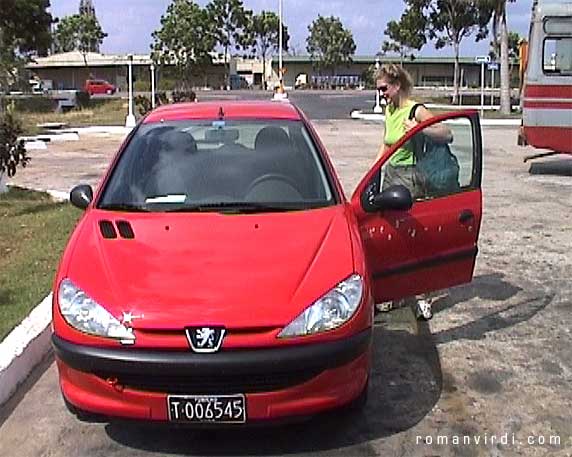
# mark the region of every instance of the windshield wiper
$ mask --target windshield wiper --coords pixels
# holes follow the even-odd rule
[[[114,211],[137,212],[150,212],[150,209],[144,205],[139,204],[121,203],[110,203],[112,204],[101,205],[97,208],[100,209]]]
[[[290,204],[286,205],[267,203],[245,202],[216,202],[212,203],[207,203],[191,205],[187,205],[176,208],[166,210],[166,212],[203,212],[214,211],[247,213],[262,212],[279,212],[300,210],[305,208],[297,204],[294,206]]]

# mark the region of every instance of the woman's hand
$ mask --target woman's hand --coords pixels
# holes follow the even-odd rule
[[[414,127],[418,125],[418,123],[416,120],[412,119],[406,119],[403,124],[405,129],[405,131],[406,133],[413,129]]]

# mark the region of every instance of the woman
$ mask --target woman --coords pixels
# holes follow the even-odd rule
[[[400,140],[402,136],[420,123],[434,116],[424,105],[417,105],[410,97],[412,86],[412,79],[408,72],[401,67],[394,64],[389,64],[381,67],[376,77],[377,87],[387,102],[387,106],[385,114],[385,136],[377,158],[381,157],[388,147]],[[415,171],[415,162],[412,142],[408,142],[394,153],[386,166],[381,189],[387,188],[391,185],[402,184],[410,190],[414,198],[423,196],[425,191],[422,184],[423,180]],[[429,136],[437,142],[451,142],[452,138],[450,130],[442,124],[436,124],[423,130],[423,134]]]
[[[389,147],[396,143],[407,132],[420,123],[434,116],[424,105],[418,105],[409,97],[413,86],[411,76],[401,67],[394,64],[388,64],[381,67],[376,76],[377,89],[381,92],[387,102],[385,114],[385,136],[377,158],[381,157]],[[422,176],[415,172],[415,160],[412,140],[396,151],[384,167],[384,171],[381,175],[380,190],[386,189],[391,186],[400,184],[407,187],[414,198],[424,197],[425,193]],[[437,124],[423,129],[423,134],[427,135],[436,141],[449,142],[453,139],[450,130],[443,125]],[[417,318],[425,320],[431,319],[432,315],[431,303],[426,296],[416,296],[415,313]],[[392,308],[391,302],[377,305],[379,311],[386,311]]]

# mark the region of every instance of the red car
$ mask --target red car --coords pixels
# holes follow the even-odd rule
[[[241,423],[309,416],[325,410],[364,403],[371,374],[373,304],[472,281],[481,217],[481,136],[477,112],[470,111],[440,116],[419,125],[383,156],[364,177],[348,202],[326,151],[307,117],[294,105],[282,102],[218,102],[161,106],[143,119],[122,145],[97,191],[85,185],[72,189],[71,203],[86,210],[68,242],[55,279],[53,299],[53,339],[61,389],[69,409],[81,417],[101,416],[190,423]],[[426,190],[423,195],[387,181],[385,174],[391,155],[415,134],[420,138],[438,121],[452,132],[447,147],[458,161],[457,186],[449,190]]]
[[[86,80],[84,88],[84,91],[89,93],[90,97],[96,94],[104,94],[111,95],[115,93],[117,89],[114,85],[104,80],[93,79],[95,80]]]

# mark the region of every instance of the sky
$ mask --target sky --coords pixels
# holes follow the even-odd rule
[[[306,54],[306,38],[308,34],[308,27],[318,15],[339,17],[345,27],[351,30],[357,47],[356,55],[373,55],[380,50],[381,44],[386,38],[383,33],[389,20],[398,20],[403,11],[404,2],[399,0],[283,0],[284,22],[288,27],[290,35],[290,48],[294,48],[298,54]],[[150,51],[151,33],[159,27],[161,15],[165,13],[172,0],[93,0],[97,16],[103,29],[108,35],[102,46],[102,52],[111,54],[146,53]],[[532,0],[518,0],[514,3],[509,3],[507,13],[509,30],[517,32],[525,38],[528,34]],[[474,35],[464,39],[461,46],[461,56],[488,55],[489,39],[475,43]],[[51,0],[51,11],[53,16],[60,17],[77,13],[80,0]],[[257,13],[263,10],[278,12],[279,0],[243,0],[245,7]],[[454,56],[451,46],[436,51],[431,43],[422,48],[419,54],[425,56]],[[200,6],[205,6],[208,0],[198,0]]]

